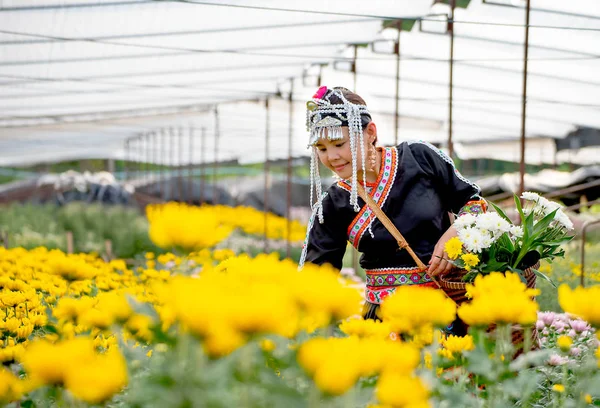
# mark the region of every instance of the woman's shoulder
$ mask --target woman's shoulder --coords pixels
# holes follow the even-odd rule
[[[434,145],[428,142],[420,140],[409,140],[401,143],[396,147],[400,153],[409,153],[414,159],[418,161],[427,160],[433,157],[444,160],[449,163],[452,163],[449,157],[440,149]]]

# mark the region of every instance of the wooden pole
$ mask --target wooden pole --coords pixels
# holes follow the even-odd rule
[[[74,246],[73,235],[72,231],[67,231],[66,234],[67,254],[72,254],[74,250]]]

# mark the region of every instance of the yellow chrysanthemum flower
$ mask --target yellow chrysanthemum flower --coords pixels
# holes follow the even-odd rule
[[[149,233],[150,239],[158,246],[165,249],[180,248],[190,251],[213,246],[225,239],[234,230],[232,226],[224,224],[214,209],[207,207],[198,207],[172,202],[167,204],[157,205],[151,205],[146,208],[146,213],[150,224]]]
[[[463,353],[465,351],[470,351],[475,349],[472,336],[468,335],[464,336],[459,336],[451,335],[446,338],[442,339],[441,344],[442,348],[438,350],[438,353],[452,360],[456,355]]]
[[[298,362],[314,379],[317,386],[324,392],[334,395],[341,395],[353,386],[360,377],[372,375],[383,372],[397,372],[407,376],[416,368],[419,362],[419,352],[417,348],[403,343],[373,338],[360,338],[353,336],[345,338],[315,338],[308,341],[301,346],[298,355]]]
[[[450,239],[445,243],[445,251],[450,259],[457,259],[462,253],[462,248],[463,244],[462,243],[458,237],[454,237]]]
[[[478,265],[480,261],[479,257],[475,254],[468,253],[466,254],[461,255],[461,259],[462,259],[466,266],[471,267],[469,268],[474,267]]]
[[[381,316],[383,321],[388,323],[394,332],[405,333],[413,332],[425,326],[433,326],[442,327],[447,325],[455,319],[456,313],[456,304],[441,291],[433,288],[417,286],[401,286],[391,295],[386,298],[381,305]]]
[[[0,367],[0,402],[4,403],[8,403],[18,399],[21,395],[22,389],[21,381],[11,372],[3,367]]]
[[[28,347],[25,354],[20,359],[25,369],[31,378],[42,384],[54,385],[63,383],[67,374],[75,364],[84,364],[95,356],[93,341],[88,338],[74,338],[76,339],[60,342],[62,343],[52,344],[45,341],[39,341],[31,343]]]
[[[570,349],[573,343],[573,339],[570,337],[566,335],[562,335],[560,336],[559,336],[556,343],[559,348],[564,352],[568,352]]]
[[[377,383],[376,391],[375,391],[378,401],[384,404],[395,407],[411,407],[416,405],[425,407],[430,406],[428,402],[429,392],[421,380],[417,377],[405,374],[394,372],[384,372],[380,377]]]
[[[562,284],[558,290],[559,303],[564,311],[582,318],[598,329],[600,326],[600,305],[598,301],[600,297],[600,286],[593,286],[585,288],[579,287],[572,289],[567,284]]]
[[[343,321],[339,327],[341,331],[348,335],[354,335],[360,337],[372,337],[384,339],[388,339],[392,330],[388,323],[369,319],[366,320],[361,318],[352,318]]]
[[[121,391],[128,383],[128,379],[126,362],[123,356],[117,351],[113,351],[102,355],[96,355],[84,364],[76,365],[67,371],[65,378],[65,388],[78,398],[86,402],[93,404],[98,404],[110,398],[115,394]]]
[[[538,305],[531,297],[539,293],[538,289],[528,289],[516,273],[503,273],[494,272],[486,276],[477,276],[473,285],[467,285],[467,291],[472,297],[473,301],[461,305],[458,310],[458,316],[469,325],[488,325],[494,323],[517,323],[525,325],[534,324],[537,320]]]
[[[563,393],[565,390],[565,386],[561,384],[554,384],[552,388],[552,390],[559,393]]]

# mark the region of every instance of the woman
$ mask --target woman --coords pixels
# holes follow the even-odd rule
[[[417,285],[436,286],[431,277],[448,272],[452,266],[444,249],[444,243],[458,234],[451,224],[451,215],[466,212],[478,213],[485,210],[485,202],[479,196],[480,188],[463,177],[454,167],[452,160],[432,145],[424,142],[404,142],[394,147],[376,148],[377,128],[362,98],[346,89],[321,87],[307,104],[307,126],[310,133],[311,161],[311,203],[313,211],[301,257],[300,269],[305,261],[317,264],[328,263],[341,270],[347,240],[361,252],[360,264],[367,273],[365,318],[376,318],[377,309],[382,300],[401,285]],[[428,269],[424,271],[418,269],[407,251],[399,250],[397,242],[358,195],[358,183],[361,183],[402,234],[418,257],[424,262],[428,261]],[[318,161],[340,178],[322,195]],[[313,201],[313,189],[317,194]]]

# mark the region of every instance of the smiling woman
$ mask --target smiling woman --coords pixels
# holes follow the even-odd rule
[[[360,262],[367,274],[365,318],[378,318],[379,304],[400,286],[413,285],[436,287],[433,276],[449,272],[452,266],[443,245],[458,233],[451,224],[452,215],[465,212],[477,213],[485,211],[487,205],[479,196],[479,187],[463,177],[455,168],[451,159],[435,147],[425,142],[405,142],[393,147],[377,147],[377,128],[363,98],[346,89],[321,87],[307,104],[307,124],[312,152],[311,169],[311,200],[313,215],[309,224],[300,265],[306,261],[317,264],[329,263],[340,270],[347,240],[362,253]],[[418,267],[408,251],[398,251],[398,242],[358,195],[359,183],[399,230],[419,259],[430,264],[424,269]],[[319,162],[336,174],[340,179],[323,194],[320,190]],[[460,334],[458,327],[450,325],[449,331]],[[313,189],[318,197],[313,200]]]

